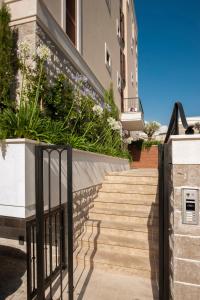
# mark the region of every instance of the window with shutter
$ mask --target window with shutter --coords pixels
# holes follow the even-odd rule
[[[120,50],[120,62],[121,76],[123,89],[125,87],[126,83],[126,70],[125,57],[124,52],[123,54],[122,50]]]
[[[76,5],[75,4],[75,0],[66,0],[66,32],[68,36],[73,43],[75,46],[76,44],[76,16],[75,9]]]
[[[125,36],[124,29],[124,15],[121,9],[120,11],[120,26],[121,40],[121,41],[124,46],[125,41],[124,36]]]

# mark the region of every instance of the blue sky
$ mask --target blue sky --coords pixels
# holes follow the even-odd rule
[[[200,0],[135,0],[136,13],[139,31],[139,92],[144,108],[145,116],[145,120],[155,120],[168,125],[173,105],[176,99],[183,103],[187,116],[196,116],[200,115]]]

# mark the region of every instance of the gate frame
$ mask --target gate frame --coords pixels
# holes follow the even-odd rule
[[[67,156],[67,197],[66,201],[67,205],[67,224],[66,224],[68,232],[67,255],[68,283],[68,299],[73,300],[74,291],[73,276],[73,197],[72,174],[72,149],[70,145],[65,146],[51,145],[39,145],[35,147],[35,181],[36,203],[36,243],[37,265],[37,300],[45,300],[45,290],[44,257],[44,211],[43,178],[43,152],[46,150],[55,151],[59,152],[59,175],[60,177],[61,163],[61,155],[64,150],[66,150]],[[61,292],[62,290],[62,274],[61,277]],[[61,180],[59,180],[59,185],[61,188]]]

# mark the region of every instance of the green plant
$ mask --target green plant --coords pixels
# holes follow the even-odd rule
[[[136,141],[135,140],[134,144],[137,148],[141,150],[145,149],[149,149],[154,145],[160,145],[161,143],[160,141],[154,140],[146,140],[140,139]]]
[[[3,111],[0,115],[0,138],[27,138],[53,144],[71,144],[72,147],[84,150],[128,158],[130,157],[122,138],[122,129],[121,124],[118,120],[118,110],[114,102],[112,88],[106,93],[104,104],[95,98],[89,89],[84,87],[85,78],[77,76],[75,86],[61,73],[52,84],[48,84],[47,75],[45,70],[46,62],[49,58],[50,53],[46,47],[39,47],[35,56],[31,58],[28,45],[23,41],[19,46],[20,52],[20,68],[22,75],[21,89],[19,95],[19,104],[14,109],[8,108]]]
[[[13,101],[10,100],[11,94],[11,88],[13,84],[15,72],[17,67],[17,62],[15,54],[15,46],[14,31],[12,31],[9,25],[11,18],[10,14],[6,5],[2,3],[2,6],[0,10],[0,110],[2,110],[9,107],[13,105]],[[15,69],[14,64],[14,62],[16,67]]]
[[[111,114],[115,119],[119,119],[119,111],[116,105],[114,99],[114,95],[113,86],[111,83],[110,86],[109,90],[105,92],[104,98],[104,102],[105,106],[106,107],[108,112],[110,112],[110,116]]]
[[[160,128],[160,124],[157,122],[155,121],[151,121],[153,122],[147,122],[145,123],[144,132],[145,133],[147,134],[148,140],[151,140],[155,132]]]
[[[199,122],[195,123],[194,129],[195,128],[200,134],[200,122]]]

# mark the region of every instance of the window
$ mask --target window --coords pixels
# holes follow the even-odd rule
[[[117,72],[117,87],[120,92],[121,92],[122,87],[121,74],[120,76],[119,72]]]
[[[117,35],[119,42],[121,38],[120,26],[118,18],[116,21]]]
[[[131,37],[131,51],[135,50],[134,49],[134,39],[135,38]]]
[[[75,46],[76,44],[76,14],[75,9],[76,5],[75,4],[76,0],[66,0],[66,32],[68,36],[73,43]]]
[[[105,42],[105,63],[107,68],[110,74],[111,72],[111,64],[112,66],[111,60],[111,56],[109,51],[107,47],[107,45]]]
[[[124,88],[126,84],[126,67],[125,63],[126,64],[125,60],[125,56],[123,52],[122,51],[121,49],[120,51],[120,71],[122,83],[122,87]]]
[[[120,27],[121,41],[123,45],[125,41],[124,37],[125,35],[124,26],[124,15],[121,9],[120,10]]]
[[[111,14],[111,0],[105,0],[110,14]]]
[[[134,83],[134,75],[132,71],[131,73],[131,80],[132,86]]]

